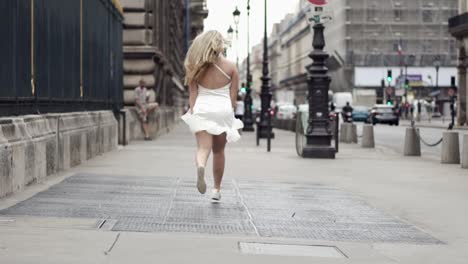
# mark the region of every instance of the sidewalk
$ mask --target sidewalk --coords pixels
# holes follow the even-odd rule
[[[415,122],[416,126],[419,127],[429,128],[444,129],[448,129],[449,125],[450,125],[451,121],[447,120],[443,121],[440,119],[434,119],[429,122],[428,120],[424,120],[419,122]],[[400,125],[410,127],[411,125],[411,121],[401,119],[400,121]],[[458,127],[460,126],[455,126],[454,129],[457,130],[464,130],[462,131],[468,130],[468,126]]]
[[[465,263],[468,256],[468,212],[463,205],[468,198],[468,174],[458,166],[442,165],[429,159],[403,157],[393,151],[381,148],[370,150],[342,143],[336,160],[309,160],[298,158],[295,152],[293,133],[276,130],[271,153],[267,153],[264,140],[261,147],[255,147],[254,133],[244,134],[242,142],[228,146],[222,203],[214,205],[196,192],[193,160],[195,141],[184,126],[179,125],[169,133],[152,142],[138,142],[100,157],[46,181],[29,187],[23,192],[0,201],[0,248],[0,263],[245,263],[423,263]],[[238,242],[256,242],[280,244],[329,246],[338,248],[314,247],[308,252],[283,246],[275,247],[273,251],[280,256],[239,253],[240,249],[267,252],[252,245]],[[314,255],[308,258],[288,255]]]

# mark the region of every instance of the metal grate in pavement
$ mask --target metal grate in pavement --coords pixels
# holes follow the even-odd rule
[[[386,214],[370,206],[364,201],[350,194],[329,186],[313,184],[250,182],[226,182],[224,185],[222,202],[218,204],[210,204],[208,197],[197,193],[194,181],[188,181],[172,178],[98,175],[88,174],[77,174],[39,194],[10,208],[0,211],[0,215],[10,216],[15,215],[94,218],[110,220],[106,229],[116,231],[161,232],[189,232],[213,234],[223,234],[332,241],[371,242],[436,244],[441,242],[412,225]]]

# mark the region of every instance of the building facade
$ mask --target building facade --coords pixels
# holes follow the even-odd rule
[[[183,84],[184,69],[183,63],[189,42],[203,30],[203,21],[209,15],[206,6],[206,0],[178,0],[170,1],[148,0],[121,0],[124,12],[124,67],[124,96],[126,105],[134,105],[133,89],[137,86],[140,79],[145,80],[150,91],[150,101],[156,101],[163,107],[175,108],[177,113],[183,110],[183,106],[186,102],[187,92]]]
[[[468,88],[467,80],[468,82],[467,73],[468,59],[467,55],[468,39],[468,0],[459,0],[459,15],[450,18],[449,23],[450,33],[457,39],[458,47],[458,77],[459,79],[457,93],[457,124],[461,126],[464,125],[468,125],[468,108],[467,104],[468,100],[468,94],[467,90]]]
[[[447,68],[454,70],[457,62],[457,56],[456,41],[448,34],[447,23],[448,18],[457,14],[458,0],[439,1],[423,0],[390,1],[384,0],[343,0],[341,1],[330,1],[324,12],[334,17],[332,21],[325,24],[326,50],[331,56],[328,61],[329,73],[332,77],[331,89],[335,92],[344,91],[351,91],[356,88],[373,89],[382,97],[381,80],[386,77],[388,69],[392,70],[394,82],[389,84],[393,89],[393,96],[397,96],[395,88],[402,88],[401,80],[405,79],[406,73],[418,76],[424,86],[435,86],[436,76],[434,64],[438,63],[440,69]],[[302,0],[296,14],[288,15],[279,25],[279,41],[281,45],[281,53],[278,66],[280,78],[279,90],[289,91],[294,89],[296,98],[300,102],[305,101],[306,85],[306,75],[305,66],[312,63],[308,55],[312,48],[312,33],[307,20],[307,15],[310,5],[307,0]],[[447,69],[448,75],[439,76],[439,86],[447,88],[437,92],[435,88],[422,97],[439,96],[447,100],[447,91],[451,83],[450,69]],[[366,76],[373,80],[368,86],[360,87],[361,80],[357,80],[356,69],[362,70],[371,69],[379,69],[378,75]],[[434,73],[429,76],[423,76],[428,70],[418,73],[419,68],[429,68],[434,69]],[[416,98],[421,93],[410,91],[410,95]]]

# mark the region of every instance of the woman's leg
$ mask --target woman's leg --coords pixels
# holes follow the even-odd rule
[[[214,183],[214,187],[217,191],[221,189],[221,182],[223,177],[225,165],[225,156],[224,152],[226,143],[226,134],[224,133],[218,136],[213,136],[213,169]]]
[[[213,142],[213,136],[209,134],[205,131],[201,131],[201,132],[196,133],[197,145],[198,147],[196,157],[196,163],[197,167],[205,167],[211,151],[212,150]]]

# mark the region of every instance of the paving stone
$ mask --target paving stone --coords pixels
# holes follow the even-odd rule
[[[226,182],[223,187],[222,203],[210,204],[209,197],[201,195],[196,191],[195,182],[171,178],[77,174],[21,203],[1,211],[0,215],[11,216],[15,215],[109,219],[105,230],[147,232],[189,232],[209,234],[304,239],[316,240],[385,243],[437,244],[442,242],[413,226],[374,208],[358,197],[329,186],[312,184],[247,182]]]

